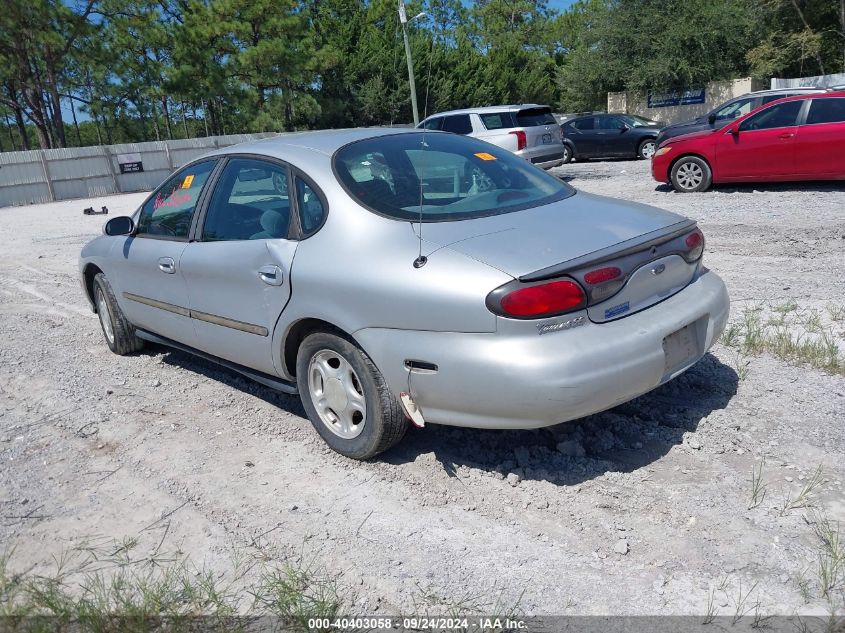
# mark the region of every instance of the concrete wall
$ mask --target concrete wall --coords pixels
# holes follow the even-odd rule
[[[270,133],[233,135],[181,140],[61,149],[8,152],[0,152],[0,207],[72,199],[101,196],[110,194],[152,190],[162,182],[172,171],[199,156],[216,148],[275,135]],[[144,169],[140,172],[121,173],[118,155],[139,154]]]
[[[771,78],[771,89],[802,87],[814,87],[825,88],[837,85],[845,85],[845,73],[827,75],[797,78]]]
[[[764,89],[768,87],[763,81],[748,78],[708,83],[705,88],[705,103],[682,105],[677,105],[661,107],[648,107],[648,96],[624,92],[608,93],[608,112],[625,112],[668,123],[674,123],[691,119],[704,114],[723,102],[751,91]]]

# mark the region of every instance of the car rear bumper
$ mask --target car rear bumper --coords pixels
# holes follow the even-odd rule
[[[510,429],[548,426],[605,410],[649,391],[685,371],[699,360],[720,336],[728,319],[729,299],[723,282],[713,271],[705,271],[681,292],[639,313],[609,323],[595,324],[585,318],[580,325],[540,335],[535,327],[500,319],[499,331],[491,334],[430,332],[367,328],[353,334],[378,366],[394,393],[410,392],[419,406],[426,422],[480,428]],[[663,339],[689,325],[695,345],[695,352],[667,369]],[[437,370],[408,370],[405,366],[407,359],[436,364]],[[536,323],[565,322],[585,312]]]
[[[535,147],[528,150],[522,150],[515,153],[535,165],[544,169],[550,169],[562,164],[564,156],[564,147],[562,143]]]

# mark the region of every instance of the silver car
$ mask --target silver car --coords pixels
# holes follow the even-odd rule
[[[410,423],[505,429],[544,427],[607,409],[666,383],[698,361],[720,335],[728,318],[729,298],[720,277],[702,265],[704,239],[695,222],[663,210],[581,192],[502,149],[479,140],[440,132],[370,129],[292,134],[222,149],[182,167],[143,203],[132,217],[114,217],[82,251],[79,264],[82,286],[112,351],[128,355],[150,341],[197,353],[278,390],[299,394],[312,425],[333,449],[351,458],[366,459],[398,443]]]
[[[440,130],[478,138],[508,150],[543,169],[550,169],[566,162],[567,152],[560,126],[550,107],[534,104],[490,106],[444,112],[428,117],[418,125],[418,129]]]

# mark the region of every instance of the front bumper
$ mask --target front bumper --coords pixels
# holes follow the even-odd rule
[[[673,158],[673,151],[659,156],[656,155],[651,158],[651,170],[653,178],[657,181],[663,183],[668,183],[670,180],[669,167]]]
[[[641,395],[682,373],[700,359],[720,336],[728,319],[729,297],[721,278],[707,270],[676,295],[639,313],[609,323],[595,324],[587,320],[587,324],[538,336],[537,328],[500,318],[497,333],[450,333],[371,328],[355,331],[354,336],[378,366],[394,393],[409,391],[421,409],[426,422],[469,427],[499,429],[535,428],[560,423],[605,410]],[[692,323],[696,334],[698,354],[667,372],[663,344],[665,337]],[[405,360],[420,360],[437,365],[437,371],[408,371]],[[562,317],[535,323],[564,321]],[[566,319],[576,318],[579,314],[569,314]]]

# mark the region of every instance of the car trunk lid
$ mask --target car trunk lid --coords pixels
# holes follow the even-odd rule
[[[527,283],[567,276],[577,279],[588,292],[590,303],[589,315],[592,321],[603,322],[632,314],[674,294],[687,285],[695,273],[697,262],[690,264],[683,257],[684,237],[695,230],[695,223],[671,212],[644,205],[578,192],[575,196],[538,208],[466,221],[424,224],[423,238],[441,248],[446,247],[491,266]],[[602,268],[618,268],[620,272],[615,279],[594,286],[585,280],[587,273]]]

